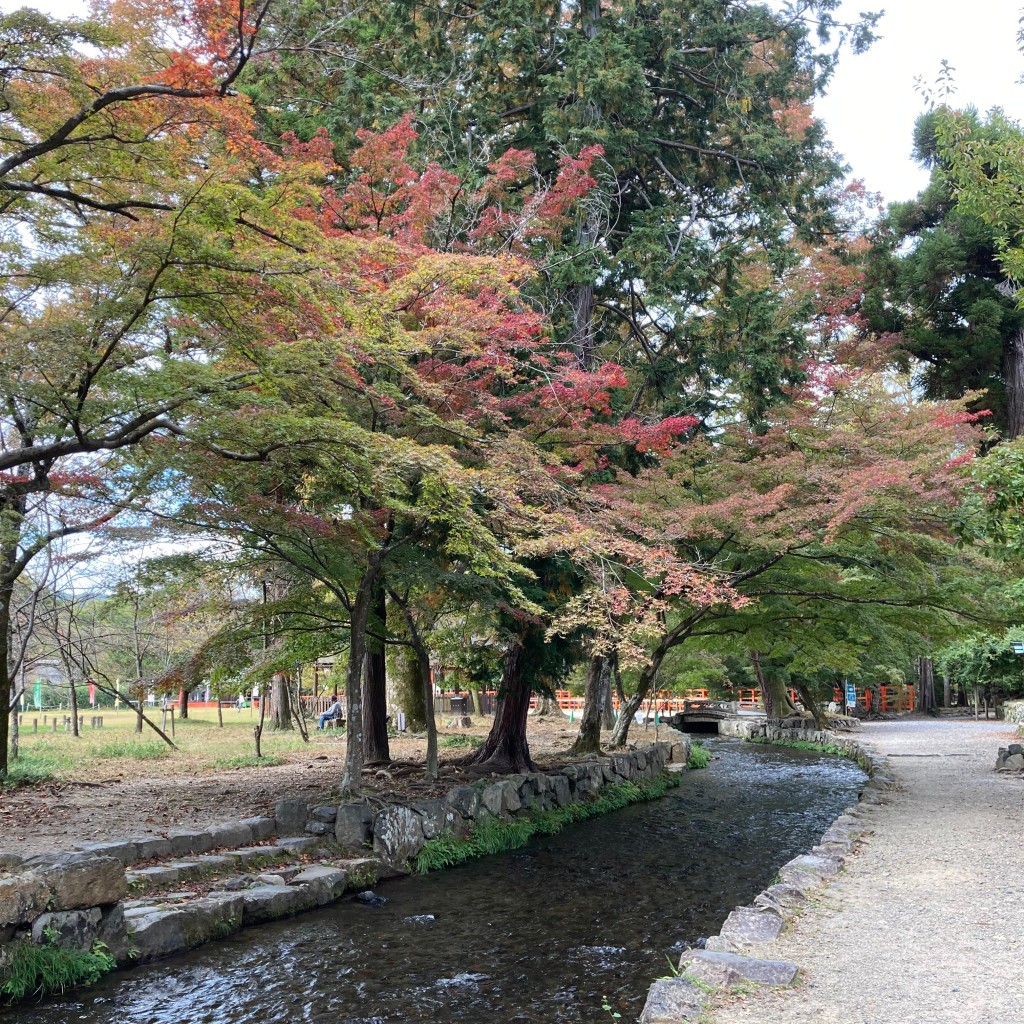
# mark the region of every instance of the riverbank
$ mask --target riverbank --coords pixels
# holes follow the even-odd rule
[[[860,821],[871,833],[857,855],[847,859],[846,867],[762,954],[800,966],[797,984],[787,989],[764,989],[717,999],[709,1014],[715,1024],[918,1024],[998,1024],[1020,1020],[1019,977],[1024,944],[1019,925],[1024,916],[1024,884],[1020,872],[1019,838],[1024,812],[1024,782],[992,771],[997,748],[1012,741],[1014,728],[1002,722],[910,720],[866,724],[857,738],[891,759],[898,785],[879,804],[862,806]]]
[[[177,753],[147,735],[138,740],[126,712],[118,719],[108,719],[100,733],[25,736],[23,746],[27,760],[53,771],[53,777],[30,785],[0,789],[0,849],[25,855],[71,849],[79,843],[147,832],[160,833],[182,828],[204,829],[227,820],[273,815],[276,802],[289,796],[316,805],[338,801],[338,786],[344,773],[345,735],[313,732],[307,745],[296,731],[264,735],[265,759],[219,757],[223,751],[244,749],[230,744],[232,734],[245,738],[245,751],[251,749],[252,725],[248,712],[225,712],[225,730],[219,729],[211,711],[176,724]],[[479,775],[456,763],[488,734],[492,719],[474,716],[470,729],[441,729],[441,777],[435,785],[423,777],[427,738],[405,734],[391,739],[393,765],[364,774],[364,789],[378,800],[429,799]],[[569,752],[578,728],[567,717],[529,718],[528,737],[534,759],[541,770],[556,770],[573,760]],[[632,740],[654,739],[653,731],[636,727]],[[97,744],[102,733],[104,755],[84,756]],[[219,753],[204,760],[203,751]]]

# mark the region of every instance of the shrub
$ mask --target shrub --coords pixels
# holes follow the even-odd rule
[[[697,741],[693,741],[687,761],[687,767],[690,769],[702,769],[707,768],[711,760],[711,753],[707,748]]]

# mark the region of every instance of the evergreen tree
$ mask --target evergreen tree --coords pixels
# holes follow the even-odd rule
[[[1000,230],[962,200],[955,175],[954,157],[939,139],[951,111],[941,109],[921,116],[915,128],[914,151],[918,160],[932,171],[930,183],[914,200],[893,204],[879,227],[870,263],[871,281],[864,307],[868,324],[877,333],[898,336],[898,346],[905,359],[918,361],[917,380],[931,398],[957,398],[973,391],[981,392],[972,407],[991,410],[998,428],[1012,438],[1024,432],[1024,315],[1013,298],[1017,287],[1009,281],[1000,260]],[[999,125],[982,121],[973,110],[956,115],[962,134],[976,142],[991,141]]]

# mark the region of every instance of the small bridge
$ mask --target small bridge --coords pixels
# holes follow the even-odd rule
[[[764,711],[757,707],[744,706],[745,702],[737,701],[702,699],[687,699],[682,709],[666,720],[673,727],[685,732],[712,733],[721,733],[731,735],[743,735],[746,731],[746,726],[763,723],[766,719]]]

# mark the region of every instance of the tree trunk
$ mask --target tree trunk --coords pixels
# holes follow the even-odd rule
[[[811,714],[815,723],[817,729],[825,731],[831,729],[831,724],[828,719],[826,713],[822,710],[810,691],[806,684],[797,681],[796,685],[800,695],[801,699]]]
[[[12,659],[13,635],[10,611],[13,598],[13,583],[6,582],[0,583],[0,639],[4,648],[0,653],[0,708],[3,712],[0,716],[0,779],[8,774],[9,766],[9,731],[10,721],[9,710],[13,688],[10,669]],[[8,559],[5,553],[3,569],[7,568]]]
[[[414,646],[401,648],[397,660],[396,701],[399,708],[405,714],[408,728],[414,732],[422,732],[426,725],[426,715],[424,697],[424,682],[422,678],[420,660]],[[429,684],[429,664],[427,683]]]
[[[610,671],[604,674],[603,681],[601,727],[607,731],[613,730],[615,723],[614,706],[612,692],[614,675],[616,688],[621,692],[621,677],[618,666],[618,653],[613,653],[609,658]]]
[[[636,692],[627,699],[622,692],[621,679],[616,671],[616,681],[620,694],[620,710],[608,746],[619,747],[625,746],[631,726],[646,697],[654,685],[661,665],[672,645],[664,640],[654,651],[650,661],[644,668],[638,681]]]
[[[189,690],[182,686],[179,690],[179,719],[183,720],[187,720],[188,716],[189,700]]]
[[[262,758],[261,741],[264,728],[265,717],[267,702],[265,693],[260,696],[260,716],[257,724],[254,728],[255,756],[257,759]]]
[[[481,690],[477,687],[475,687],[470,690],[473,702],[474,714],[478,717],[482,717],[484,713],[483,708],[483,702]]]
[[[418,674],[421,681],[421,697],[424,713],[427,737],[426,763],[425,765],[426,777],[433,780],[438,778],[438,740],[434,704],[429,652],[418,630],[412,625],[412,638],[418,665]]]
[[[548,717],[561,716],[561,709],[556,698],[548,694],[543,694],[539,697],[535,713],[535,717]]]
[[[594,250],[600,234],[600,214],[594,203],[595,196],[590,196],[590,204],[584,213],[584,221],[578,231],[576,249],[578,256],[576,266],[590,275],[592,279],[575,285],[569,290],[568,301],[572,312],[573,326],[569,344],[574,350],[580,366],[586,370],[591,369],[595,361],[596,331],[594,322],[595,294],[594,280],[600,271]],[[595,40],[599,33],[601,17],[601,0],[586,0],[581,6],[581,30],[588,40]],[[602,118],[602,107],[587,99],[585,106],[587,117],[594,127]]]
[[[137,703],[136,710],[136,716],[135,733],[140,734],[143,732],[144,718],[145,686],[140,678],[137,688],[136,699]],[[132,694],[129,688],[129,699]]]
[[[342,797],[358,795],[361,791],[361,773],[364,761],[362,694],[362,680],[364,659],[366,651],[366,631],[371,609],[376,592],[376,584],[380,569],[381,555],[377,553],[369,559],[362,579],[354,597],[350,613],[350,642],[345,691],[346,737],[346,755],[341,790]]]
[[[275,672],[272,677],[269,691],[265,696],[269,698],[269,707],[270,717],[269,728],[273,731],[292,731],[292,717],[290,683],[288,674],[284,672]]]
[[[600,743],[605,692],[610,692],[611,668],[609,658],[605,656],[592,654],[588,663],[584,702],[578,733],[571,751],[574,755],[583,755],[600,753]]]
[[[363,677],[362,706],[365,765],[385,765],[391,762],[387,729],[387,688],[384,638],[386,627],[386,596],[383,586],[379,585],[375,589],[371,613],[375,635],[367,635]]]
[[[918,666],[919,672],[918,676],[917,709],[922,712],[929,712],[935,709],[935,696],[934,667],[932,658],[923,656],[918,659]]]
[[[791,702],[784,681],[777,679],[768,679],[763,671],[759,651],[750,651],[750,658],[761,693],[762,704],[768,721],[783,719],[797,711]]]
[[[1020,330],[1004,341],[1002,357],[1003,373],[1007,399],[1007,415],[1008,437],[1012,439],[1024,433],[1024,330]]]
[[[531,691],[525,679],[525,663],[523,643],[512,641],[503,658],[503,675],[499,690],[499,699],[490,733],[479,751],[467,758],[466,763],[484,766],[499,772],[526,772],[534,770],[526,735]]]
[[[72,733],[75,737],[79,737],[77,690],[73,675],[69,680],[69,710],[71,715]]]

